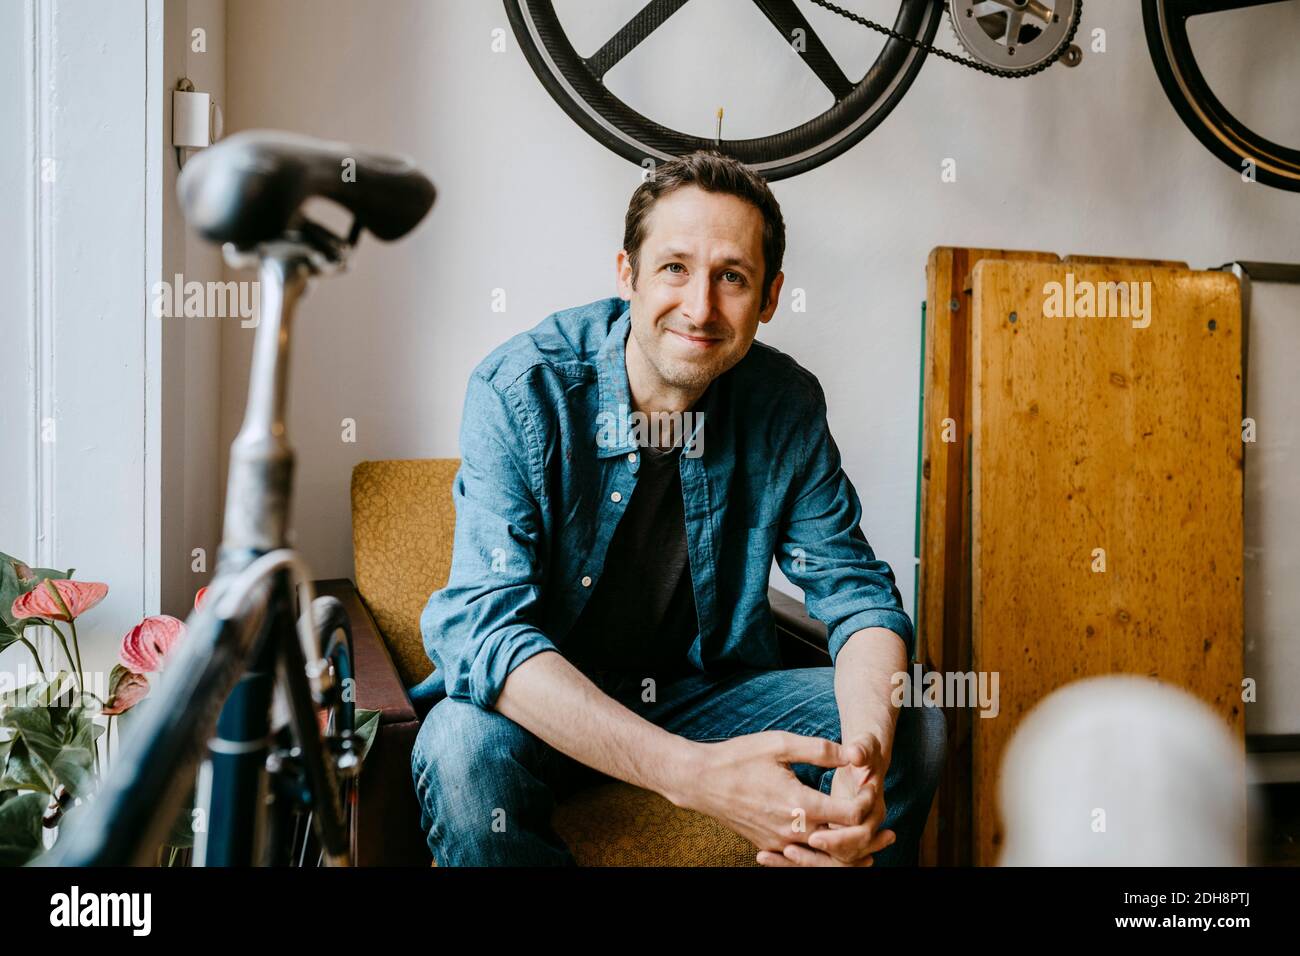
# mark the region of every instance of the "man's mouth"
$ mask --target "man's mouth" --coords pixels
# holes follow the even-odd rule
[[[722,340],[717,338],[713,338],[694,336],[669,329],[669,332],[690,346],[696,348],[703,350],[719,345]]]

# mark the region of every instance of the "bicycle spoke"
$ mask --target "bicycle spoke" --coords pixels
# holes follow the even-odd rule
[[[603,81],[604,75],[685,4],[688,0],[651,0],[593,55],[584,61],[596,79]]]
[[[793,0],[753,0],[782,35],[784,44],[793,44],[796,30],[803,30],[802,49],[795,50],[831,93],[837,102],[843,99],[853,91],[854,85],[843,72],[806,19],[795,5]]]
[[[1192,17],[1282,2],[1290,2],[1290,0],[1168,0],[1166,7],[1168,14],[1173,17]]]
[[[313,832],[312,819],[312,813],[309,811],[306,815],[303,827],[303,837],[300,851],[296,866],[302,868],[305,864],[306,855],[311,844]]]

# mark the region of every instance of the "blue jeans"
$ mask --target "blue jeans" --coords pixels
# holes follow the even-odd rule
[[[412,771],[429,848],[440,866],[481,865],[575,865],[574,857],[550,824],[555,805],[576,789],[612,779],[562,753],[505,716],[459,699],[443,698],[425,716],[412,753]],[[694,670],[656,680],[656,702],[641,701],[641,676],[587,674],[605,693],[667,731],[697,742],[718,741],[774,729],[840,741],[840,725],[834,690],[834,669],[829,666],[782,670],[743,671],[715,678]],[[945,720],[940,708],[903,706],[900,710],[890,766],[885,779],[886,827],[895,831],[896,842],[874,856],[875,866],[915,865],[921,836],[946,754]],[[834,769],[794,763],[791,768],[802,783],[829,793]],[[507,827],[492,826],[504,810]]]

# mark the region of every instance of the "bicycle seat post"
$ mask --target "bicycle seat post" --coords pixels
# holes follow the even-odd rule
[[[294,454],[287,440],[285,419],[287,410],[289,341],[294,312],[314,270],[309,254],[291,241],[264,245],[259,254],[260,313],[255,338],[246,411],[240,430],[232,444],[221,551],[249,555],[286,547]]]

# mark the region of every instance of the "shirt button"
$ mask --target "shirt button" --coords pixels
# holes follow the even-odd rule
[[[585,576],[581,579],[581,583],[584,588],[591,586],[592,580],[590,576]]]
[[[611,500],[616,503],[620,502],[622,500],[622,496],[620,492],[614,491],[611,496]]]
[[[630,463],[635,463],[637,458],[636,453],[629,453],[626,460]]]

